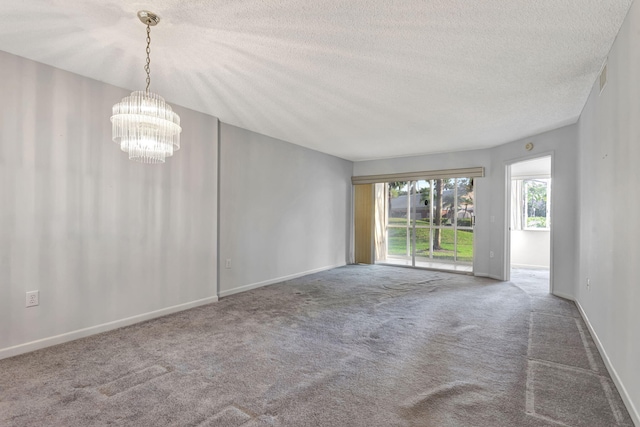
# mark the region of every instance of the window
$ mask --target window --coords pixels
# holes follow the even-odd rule
[[[548,219],[550,219],[549,212],[549,199],[548,195],[549,191],[549,179],[537,180],[524,180],[524,195],[525,217],[526,221],[524,223],[526,229],[549,229]]]
[[[374,209],[370,210],[375,219],[373,229],[375,252],[375,261],[417,267],[448,269],[458,271],[473,272],[474,222],[475,217],[474,202],[474,178],[484,177],[484,167],[473,168],[421,171],[392,174],[359,176],[352,177],[352,183],[357,186],[363,184],[374,184]],[[356,209],[356,222],[359,215]]]
[[[512,185],[512,204],[517,208],[512,210],[512,229],[519,230],[548,230],[550,226],[550,194],[551,180],[547,178],[531,178],[529,179],[514,179]]]
[[[380,206],[386,206],[383,212],[378,212],[379,220],[385,222],[383,230],[387,233],[380,238],[384,243],[377,254],[377,261],[402,265],[471,271],[473,260],[474,195],[473,190],[473,178],[467,177],[449,178],[388,182],[384,184]]]

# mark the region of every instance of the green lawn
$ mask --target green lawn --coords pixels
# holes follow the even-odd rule
[[[407,256],[407,228],[396,228],[390,227],[388,235],[388,251],[389,255],[396,255]],[[457,260],[462,261],[473,261],[473,232],[470,230],[458,230]],[[433,258],[453,260],[454,256],[454,229],[441,229],[441,250],[434,251]],[[416,228],[416,255],[429,257],[429,229]],[[399,220],[393,222],[402,223]],[[419,220],[417,224],[422,223]]]

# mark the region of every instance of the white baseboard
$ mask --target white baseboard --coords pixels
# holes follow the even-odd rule
[[[293,279],[307,275],[340,267],[341,267],[347,264],[336,264],[338,265],[327,266],[303,272],[285,276],[280,277],[242,286],[228,290],[222,290],[218,293],[220,297],[224,297],[229,296],[234,294],[269,285]]]
[[[567,294],[560,292],[554,291],[553,290],[552,295],[571,301],[574,301],[575,303],[575,297],[572,295]]]
[[[81,338],[116,329],[188,309],[218,301],[218,297],[214,296],[153,311],[110,322],[57,335],[2,349],[0,349],[0,359],[7,358],[51,346],[75,340]]]
[[[580,304],[579,301],[575,300],[576,305],[601,355],[605,365],[612,379],[616,386],[633,422],[636,426],[640,426],[640,413],[630,398],[628,393],[617,372],[613,366],[600,340],[592,326],[584,310]]]
[[[474,271],[472,275],[476,277],[489,278],[500,281],[504,281],[501,277],[497,275],[493,275],[485,272],[478,272]]]

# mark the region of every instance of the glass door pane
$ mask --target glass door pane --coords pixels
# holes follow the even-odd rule
[[[437,228],[434,231],[434,259],[438,261],[449,262],[455,261],[455,245],[456,241],[455,230],[452,226]],[[439,246],[435,243],[439,238]]]
[[[431,248],[432,236],[432,230],[429,228],[416,228],[415,233],[415,266],[425,266],[425,263],[428,263],[432,261],[432,252]]]
[[[414,266],[422,266],[432,258],[432,235],[431,231],[432,197],[432,182],[428,180],[415,181],[415,193],[413,197],[412,209],[414,214],[413,230],[414,238]]]
[[[473,260],[473,245],[474,235],[472,229],[468,230],[458,229],[456,235],[457,240],[456,245],[456,261],[462,263],[472,264]]]
[[[388,256],[395,257],[409,258],[411,253],[410,248],[410,242],[411,242],[409,230],[405,227],[393,227],[391,226],[387,228]]]
[[[473,226],[474,208],[473,180],[469,178],[458,178],[456,186],[457,190],[456,194],[457,202],[457,227],[469,227]]]
[[[456,184],[456,262],[472,265],[473,259],[473,239],[474,241],[473,226],[475,221],[474,212],[473,178],[458,178]]]
[[[412,242],[412,237],[410,231],[411,210],[410,201],[410,189],[411,187],[409,182],[391,182],[387,184],[388,209],[387,232],[387,261],[393,263],[398,263],[404,265],[411,265],[412,252],[411,248]]]
[[[433,186],[434,190],[433,203],[433,216],[434,220],[433,227],[433,258],[438,261],[450,262],[455,260],[455,182],[455,178],[441,179],[434,180]]]

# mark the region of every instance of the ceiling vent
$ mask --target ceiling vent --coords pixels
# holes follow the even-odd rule
[[[600,88],[600,92],[601,94],[606,85],[607,81],[607,64],[605,63],[600,74],[599,79]]]

